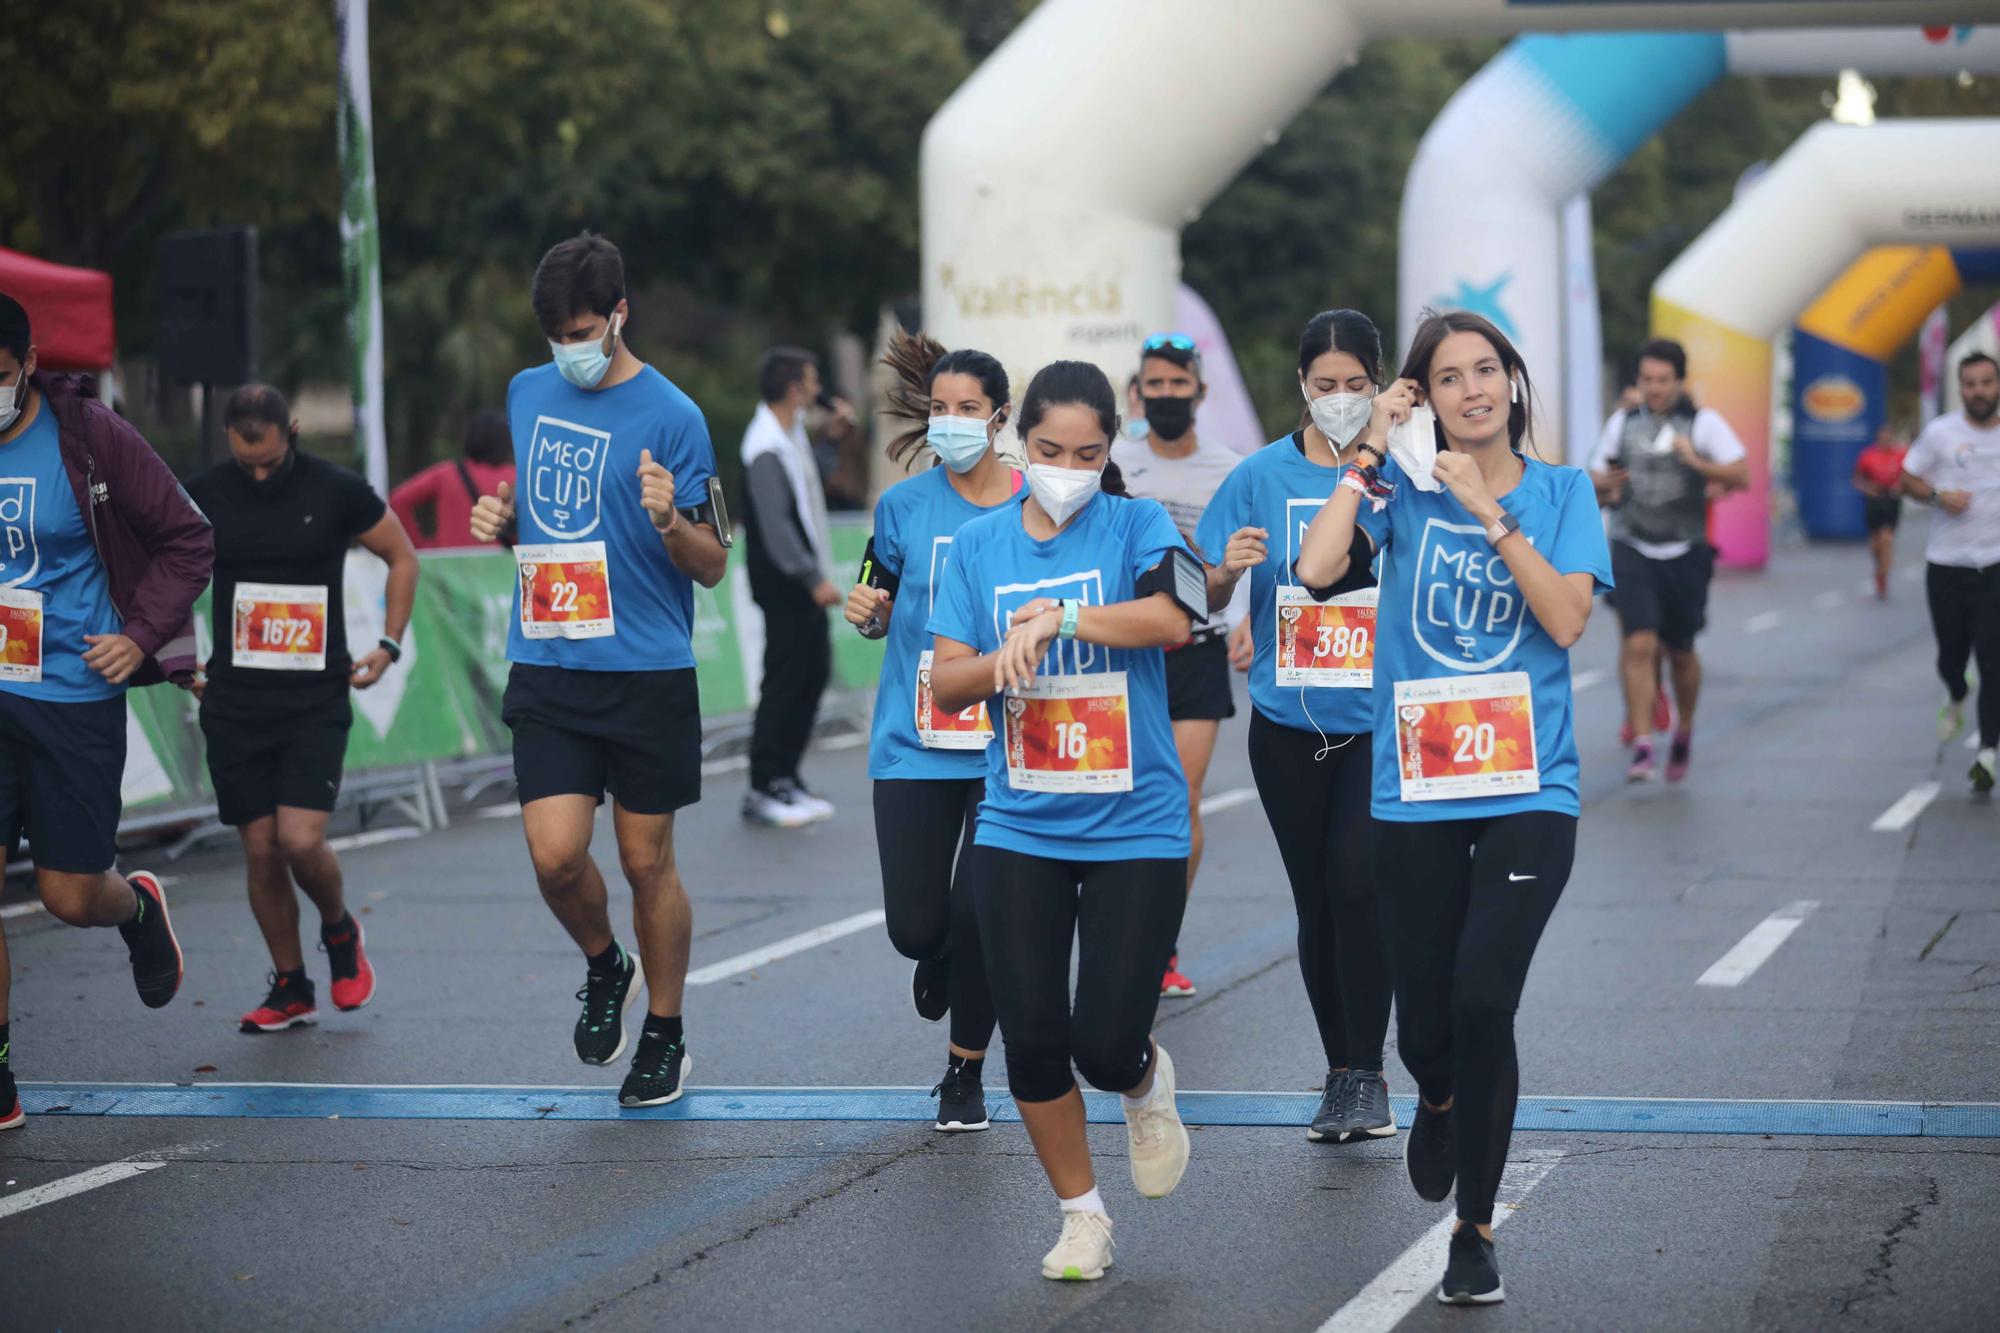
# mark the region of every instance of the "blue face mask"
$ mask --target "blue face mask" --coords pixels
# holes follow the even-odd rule
[[[984,420],[964,417],[941,415],[930,418],[925,439],[952,473],[962,474],[968,472],[977,465],[990,446],[987,428],[991,418]]]
[[[614,347],[622,321],[622,316],[612,315],[605,338],[598,341],[574,344],[550,342],[554,361],[562,377],[580,389],[593,389],[601,382],[613,359],[613,354],[605,350],[607,344]]]

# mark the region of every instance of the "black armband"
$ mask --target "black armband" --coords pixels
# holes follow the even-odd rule
[[[1207,577],[1203,565],[1186,548],[1177,547],[1169,549],[1158,565],[1141,575],[1135,582],[1135,595],[1140,598],[1163,592],[1197,622],[1207,619]]]
[[[676,507],[679,516],[692,523],[710,525],[716,533],[721,545],[726,548],[733,546],[733,532],[729,522],[721,478],[711,477],[708,484],[708,498],[701,503],[689,508]]]
[[[872,536],[868,539],[857,581],[866,586],[887,591],[892,599],[897,595],[900,585],[900,575],[882,563],[877,554]]]

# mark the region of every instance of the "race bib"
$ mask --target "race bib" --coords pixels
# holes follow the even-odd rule
[[[40,592],[17,589],[0,589],[0,679],[27,682],[42,681],[43,599]]]
[[[1009,693],[1004,705],[1009,786],[1018,791],[1113,794],[1133,789],[1127,673],[1118,671],[1070,676],[1041,678],[1027,688]]]
[[[326,668],[326,645],[329,593],[326,585],[285,585],[242,582],[235,586],[231,661],[236,667],[303,672],[323,672]]]
[[[1303,587],[1280,585],[1276,591],[1275,681],[1278,685],[1366,689],[1372,685],[1378,589],[1371,588],[1318,603]]]
[[[520,589],[520,627],[527,639],[588,639],[615,635],[615,623],[609,584],[605,542],[515,547]]]
[[[926,650],[920,656],[916,677],[915,704],[916,729],[921,743],[927,749],[962,750],[983,750],[994,736],[985,701],[956,713],[939,712],[935,707],[931,687],[932,651]]]
[[[1528,676],[1521,672],[1502,673],[1396,682],[1393,692],[1402,800],[1413,802],[1530,793],[1540,790],[1531,689]]]

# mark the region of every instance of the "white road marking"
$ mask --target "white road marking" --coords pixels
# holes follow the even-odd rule
[[[1871,827],[1875,831],[1900,831],[1912,823],[1940,792],[1941,783],[1934,781],[1919,784],[1908,791],[1876,818]]]
[[[0,921],[24,916],[44,910],[39,902],[27,902],[8,906],[0,907]]]
[[[422,836],[424,830],[414,827],[395,827],[363,832],[329,839],[327,844],[330,849],[337,852],[351,850],[396,841],[404,840]]]
[[[518,800],[502,804],[483,808],[476,812],[477,817],[483,819],[505,819],[518,818],[521,813],[521,806]]]
[[[1739,942],[1697,979],[1697,986],[1714,987],[1734,987],[1746,980],[1802,925],[1804,920],[1818,905],[1817,900],[1800,900],[1787,905],[1753,927]]]
[[[128,1160],[98,1167],[70,1176],[0,1199],[0,1220],[51,1203],[162,1168],[168,1162],[157,1160]]]
[[[1454,1218],[1450,1214],[1438,1222],[1319,1327],[1318,1333],[1389,1333],[1421,1302],[1433,1298],[1445,1264]],[[1534,1150],[1506,1166],[1497,1196],[1493,1225],[1497,1231],[1562,1157],[1561,1151]]]
[[[1609,671],[1593,669],[1574,673],[1572,680],[1572,693],[1580,693],[1595,687],[1609,678]]]
[[[1753,634],[1773,629],[1783,621],[1783,613],[1774,610],[1758,613],[1745,622],[1745,630]]]
[[[1199,807],[1202,815],[1206,816],[1230,809],[1256,799],[1258,794],[1254,788],[1237,788],[1223,791],[1203,798]]]
[[[1821,594],[1814,598],[1813,605],[1816,609],[1828,610],[1840,606],[1846,599],[1846,594],[1838,590],[1832,590]]]
[[[873,909],[785,938],[774,943],[689,972],[685,984],[691,986],[710,984],[797,954],[814,947],[885,922],[885,912],[881,909]]]

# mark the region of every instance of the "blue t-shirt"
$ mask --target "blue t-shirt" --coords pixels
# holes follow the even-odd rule
[[[991,511],[964,498],[950,483],[948,468],[936,467],[885,490],[875,509],[873,542],[876,559],[900,580],[890,620],[872,725],[868,770],[871,780],[962,780],[979,778],[986,773],[986,759],[981,749],[927,748],[919,738],[916,716],[916,688],[920,659],[934,644],[928,626],[956,534],[963,525]]]
[[[1373,695],[1375,726],[1372,811],[1377,819],[1418,822],[1479,818],[1529,811],[1580,814],[1569,652],[1551,638],[1531,612],[1504,561],[1488,542],[1482,525],[1446,490],[1421,492],[1391,463],[1382,471],[1397,488],[1383,512],[1362,504],[1363,522],[1381,553],[1377,651]],[[1536,792],[1408,802],[1402,799],[1394,713],[1394,683],[1515,671],[1529,676],[1540,787]],[[1591,480],[1584,470],[1527,459],[1519,485],[1497,500],[1518,520],[1523,534],[1559,573],[1589,573],[1599,591],[1612,587],[1608,547]]]
[[[1250,570],[1249,612],[1255,652],[1248,687],[1254,707],[1269,720],[1297,730],[1354,735],[1371,730],[1374,718],[1370,689],[1277,684],[1276,670],[1276,630],[1279,587],[1297,585],[1292,571],[1305,529],[1334,490],[1342,469],[1312,463],[1293,436],[1279,439],[1247,457],[1230,474],[1211,501],[1197,529],[1196,543],[1207,562],[1220,566],[1230,536],[1247,525],[1268,531],[1267,560]]]
[[[602,544],[609,605],[607,617],[585,579],[579,607],[578,580],[553,590],[553,611],[588,619],[590,637],[529,637],[522,628],[521,579],[516,580],[507,656],[514,663],[600,671],[646,671],[692,668],[693,582],[670,561],[659,534],[641,503],[638,470],[643,449],[674,476],[677,503],[687,508],[705,500],[716,462],[704,417],[691,398],[649,365],[623,384],[587,392],[568,383],[551,363],[520,372],[508,387],[507,410],[517,461],[518,548],[559,547],[561,559],[590,557],[593,544]]]
[[[100,701],[122,696],[125,686],[112,684],[82,661],[86,635],[120,633],[123,623],[111,600],[107,577],[62,462],[58,433],[53,415],[44,401],[33,423],[18,438],[0,448],[0,588],[40,594],[42,611],[41,680],[15,679],[27,669],[19,650],[0,649],[0,689],[23,697],[62,702]],[[7,627],[9,635],[19,632],[20,622],[10,617]]]
[[[1035,679],[1125,672],[1132,789],[1123,792],[1025,791],[1011,786],[1004,741],[986,747],[986,794],[978,813],[976,843],[1041,857],[1087,861],[1184,858],[1190,851],[1188,795],[1168,716],[1163,649],[1128,650],[1059,639],[1053,642]],[[1158,502],[1099,494],[1052,539],[1038,542],[1026,533],[1021,504],[1009,504],[965,524],[956,536],[928,629],[986,654],[999,648],[1014,609],[1038,598],[1075,599],[1096,607],[1134,600],[1136,580],[1184,543],[1167,512]],[[1002,729],[1004,699],[988,701],[997,732]]]

